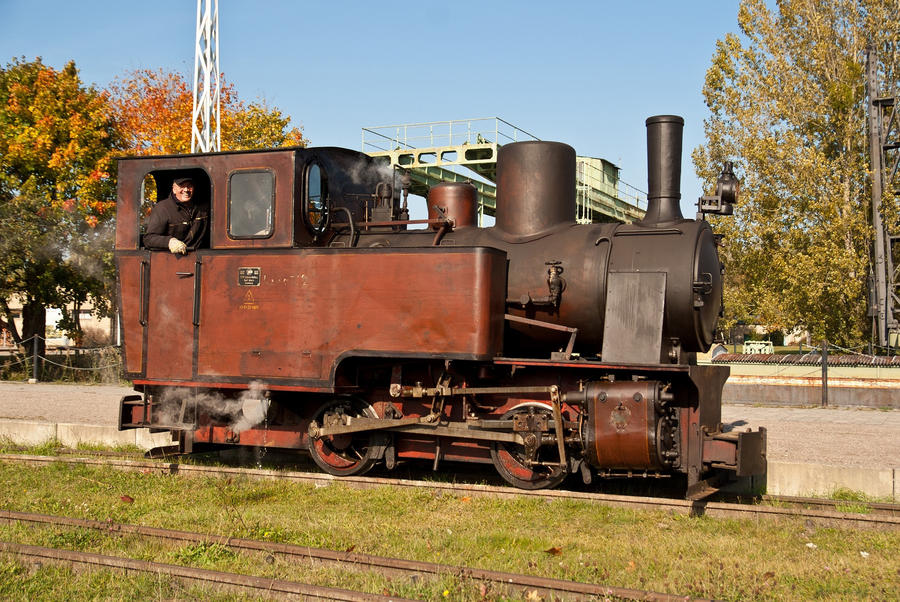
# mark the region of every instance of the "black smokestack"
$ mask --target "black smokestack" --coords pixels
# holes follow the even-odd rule
[[[680,207],[680,185],[682,150],[682,137],[684,122],[682,117],[671,115],[650,116],[646,121],[647,135],[648,178],[648,207],[645,217],[640,223],[644,225],[653,225],[678,221],[683,219]]]

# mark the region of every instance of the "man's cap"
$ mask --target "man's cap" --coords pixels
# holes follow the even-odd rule
[[[191,177],[187,176],[188,177],[181,177],[174,179],[174,183],[179,185],[179,186],[183,185],[188,182],[193,183],[193,179]]]

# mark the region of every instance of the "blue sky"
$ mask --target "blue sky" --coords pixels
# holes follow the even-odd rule
[[[701,92],[716,40],[737,29],[737,0],[606,2],[488,1],[410,2],[219,0],[220,68],[245,101],[261,98],[289,114],[314,145],[336,145],[359,149],[362,126],[498,116],[542,139],[566,142],[580,154],[605,158],[620,166],[622,180],[646,191],[646,116],[677,113],[685,118],[685,148],[682,172],[682,209],[691,218],[697,197],[703,193],[690,161],[690,150],[704,142],[702,121],[708,115]],[[0,0],[0,61],[5,65],[15,56],[40,57],[55,68],[74,58],[84,81],[103,87],[129,70],[152,67],[179,71],[192,81],[197,3],[193,0],[112,3],[107,0]]]

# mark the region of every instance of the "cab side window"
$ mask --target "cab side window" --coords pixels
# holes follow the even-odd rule
[[[322,233],[327,225],[329,217],[328,210],[328,181],[326,172],[319,164],[314,162],[308,166],[306,177],[306,189],[304,197],[304,217],[310,231],[314,236]]]
[[[273,232],[275,176],[273,171],[268,170],[237,171],[230,175],[228,183],[228,233],[231,238],[265,238],[271,236]]]

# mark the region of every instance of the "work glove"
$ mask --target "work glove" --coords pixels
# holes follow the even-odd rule
[[[187,250],[185,243],[173,237],[169,239],[168,246],[169,250],[174,254],[180,253],[182,254],[186,254]]]

